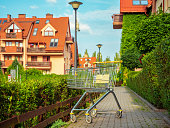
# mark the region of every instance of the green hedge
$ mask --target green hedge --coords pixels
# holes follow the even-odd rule
[[[151,103],[155,105],[156,107],[161,108],[167,108],[169,112],[170,110],[170,65],[170,38],[169,38],[165,40],[158,46],[157,46],[155,50],[148,54],[144,56],[143,61],[143,70],[140,72],[131,72],[128,74],[127,85],[128,86],[133,90],[146,99]]]
[[[10,118],[14,115],[19,115],[32,110],[36,109],[40,106],[45,106],[53,104],[57,102],[58,101],[63,101],[71,97],[73,97],[77,95],[82,94],[82,90],[75,90],[67,88],[67,82],[66,80],[67,76],[60,76],[56,75],[52,74],[54,75],[42,75],[38,76],[30,77],[24,82],[18,83],[20,82],[7,82],[3,80],[0,79],[0,105],[1,103],[0,110],[0,121]]]

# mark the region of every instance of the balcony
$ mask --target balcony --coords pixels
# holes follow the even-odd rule
[[[121,14],[114,14],[113,17],[113,29],[121,29],[122,27],[123,19],[123,15]]]
[[[1,61],[2,65],[2,68],[6,68],[10,66],[13,62],[15,60],[4,60],[6,61]],[[17,61],[22,65],[23,65],[23,61]]]
[[[71,44],[74,42],[74,38],[72,37],[66,37],[65,41],[66,39],[66,43]]]
[[[30,53],[45,53],[45,51],[46,53],[45,48],[27,48],[27,52]]]
[[[9,46],[5,46],[7,47],[0,47],[0,51],[3,52],[5,52],[5,54],[8,53],[16,53],[16,54],[20,52],[21,54],[23,51],[23,47]]]
[[[51,62],[27,62],[27,66],[30,67],[51,67]]]
[[[18,32],[14,33],[1,33],[1,39],[4,40],[22,40],[22,32]]]

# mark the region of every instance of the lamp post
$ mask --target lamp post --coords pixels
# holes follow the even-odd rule
[[[77,41],[77,26],[76,28],[77,24],[77,10],[81,4],[84,4],[82,2],[74,1],[68,3],[71,5],[72,5],[72,6],[75,11],[75,54],[74,67],[76,70],[77,66],[77,45],[76,47]]]
[[[99,49],[99,63],[100,61],[100,49],[102,45],[103,44],[98,44],[96,45]]]

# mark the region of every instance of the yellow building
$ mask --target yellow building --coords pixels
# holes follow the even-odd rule
[[[71,64],[69,63],[72,59],[72,55],[71,46],[73,44],[73,40],[71,36],[70,29],[69,18],[67,17],[53,18],[53,15],[48,13],[45,18],[37,18],[35,15],[31,18],[26,18],[26,14],[19,14],[17,18],[11,18],[11,15],[8,15],[7,18],[0,18],[0,60],[2,63],[2,69],[4,73],[10,64],[11,65],[14,59],[17,58],[19,62],[23,65],[24,68],[35,68],[41,70],[45,73],[65,74],[65,69],[69,69]]]

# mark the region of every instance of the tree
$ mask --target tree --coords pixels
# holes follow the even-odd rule
[[[82,57],[80,53],[79,52],[79,57]]]
[[[104,62],[109,61],[111,61],[109,56],[107,56]]]
[[[89,57],[87,50],[86,48],[84,55],[85,58],[86,56]]]
[[[24,69],[22,65],[18,62],[17,58],[16,57],[14,61],[13,61],[12,65],[11,65],[7,68],[7,72],[10,73],[10,70],[13,69],[17,70],[17,64],[18,66],[18,73],[19,75],[23,73],[24,71]]]
[[[121,59],[123,61],[122,64],[123,66],[129,68],[127,69],[134,70],[136,68],[142,67],[142,65],[140,63],[139,58],[141,55],[137,49],[136,47],[132,46],[130,48],[126,50],[124,54],[122,54]]]
[[[134,42],[136,46],[140,51],[140,52],[144,54],[147,53],[151,52],[156,46],[160,44],[161,40],[167,38],[170,34],[170,14],[168,13],[161,13],[157,15],[153,15],[149,17],[149,18],[142,21],[142,25],[140,25],[136,31],[134,36],[136,37],[134,41]]]
[[[99,62],[99,54],[98,52],[96,61]],[[102,54],[100,52],[100,62],[102,62]]]
[[[92,55],[92,57],[96,57],[96,50]]]
[[[120,61],[120,54],[116,52],[115,54],[114,61]]]

